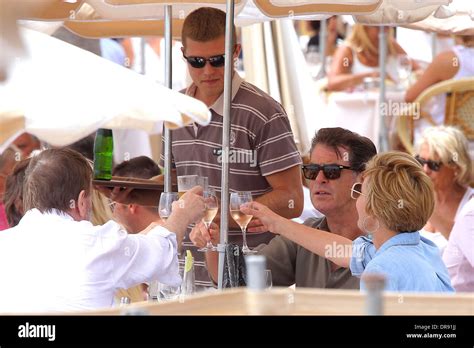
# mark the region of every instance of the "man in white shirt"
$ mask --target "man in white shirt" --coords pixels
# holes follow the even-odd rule
[[[16,227],[3,231],[0,235],[0,278],[2,282],[0,289],[0,312],[6,313],[83,310],[111,306],[114,294],[118,288],[128,288],[136,284],[156,280],[166,284],[179,285],[181,281],[178,271],[177,247],[181,242],[187,225],[201,219],[204,211],[203,198],[199,195],[202,189],[197,187],[185,194],[180,201],[174,203],[172,214],[163,226],[153,223],[145,230],[132,236],[112,220],[101,226],[93,226],[89,221],[91,213],[92,170],[86,159],[78,153],[69,149],[48,149],[32,159],[26,173],[24,188],[24,207],[27,212]]]

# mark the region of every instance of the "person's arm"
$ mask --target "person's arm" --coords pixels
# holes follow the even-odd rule
[[[441,81],[447,80],[455,76],[458,70],[459,63],[456,56],[451,50],[447,52],[444,52],[435,57],[435,58],[415,84],[409,88],[405,95],[405,101],[412,102],[427,88]]]
[[[375,77],[379,76],[378,71],[372,72],[352,74],[351,69],[353,62],[352,52],[351,48],[345,45],[341,45],[335,52],[330,71],[328,75],[328,81],[327,90],[332,91],[339,91],[351,88],[361,84],[366,77]]]
[[[256,198],[255,201],[262,203],[281,216],[288,218],[292,218],[299,217],[303,210],[304,201],[300,169],[300,165],[297,165],[288,169],[265,177],[272,187],[272,191]]]
[[[352,241],[349,239],[336,234],[324,231],[303,225],[297,223],[277,215],[265,206],[257,202],[253,202],[241,208],[245,214],[252,215],[260,220],[263,225],[263,228],[253,228],[254,231],[261,229],[270,231],[274,233],[279,234],[296,243],[316,254],[329,260],[342,267],[348,268],[349,266],[352,253],[344,253],[341,257],[339,253],[331,252],[333,247],[341,245],[343,250],[352,250],[345,245],[352,246]]]

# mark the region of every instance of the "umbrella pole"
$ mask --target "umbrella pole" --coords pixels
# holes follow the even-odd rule
[[[386,99],[385,87],[386,69],[387,47],[386,41],[385,26],[381,26],[379,33],[379,59],[380,81],[379,108],[379,152],[388,151],[388,134],[385,122],[385,116],[383,110],[385,110],[384,104]]]
[[[326,65],[327,61],[326,57],[327,47],[327,39],[328,35],[327,30],[327,20],[325,19],[320,21],[319,43],[319,51],[321,58],[321,68],[318,74],[317,78],[320,79],[325,77],[326,75]]]
[[[218,246],[219,255],[218,270],[218,288],[222,290],[223,284],[224,267],[225,253],[225,247],[228,242],[228,227],[229,205],[229,150],[230,128],[231,123],[230,118],[232,91],[233,54],[234,50],[233,34],[234,10],[235,0],[226,0],[226,21],[225,44],[225,58],[224,95],[222,147],[221,197],[221,204],[220,219],[221,223],[220,228],[220,243]]]
[[[172,5],[166,5],[165,8],[165,84],[168,88],[172,89]],[[168,127],[164,126],[165,145],[164,152],[164,192],[172,192],[171,164],[171,133]]]
[[[146,42],[144,37],[143,37],[141,38],[140,39],[140,48],[141,66],[141,74],[144,75],[146,74],[146,67],[145,56]]]

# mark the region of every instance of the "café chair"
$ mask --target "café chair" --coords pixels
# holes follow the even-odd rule
[[[416,110],[420,112],[419,118],[425,118],[428,122],[434,126],[436,125],[432,119],[431,115],[423,108],[432,97],[446,93],[446,101],[445,116],[443,124],[457,127],[463,131],[469,141],[474,141],[474,77],[470,77],[456,80],[449,80],[438,83],[428,88],[419,95],[412,104],[410,117],[398,117],[397,122],[397,133],[402,144],[408,153],[414,154],[414,133],[415,123],[417,118],[415,114]]]

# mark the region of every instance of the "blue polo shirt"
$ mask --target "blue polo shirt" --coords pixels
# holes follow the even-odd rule
[[[360,237],[353,241],[351,262],[350,267],[352,274],[359,277],[364,273],[379,273],[387,276],[385,290],[390,291],[444,292],[454,292],[447,269],[440,256],[439,250],[434,243],[420,236],[419,232],[407,232],[398,234],[388,240],[377,250],[370,238]],[[365,290],[365,284],[361,281],[361,290]]]

